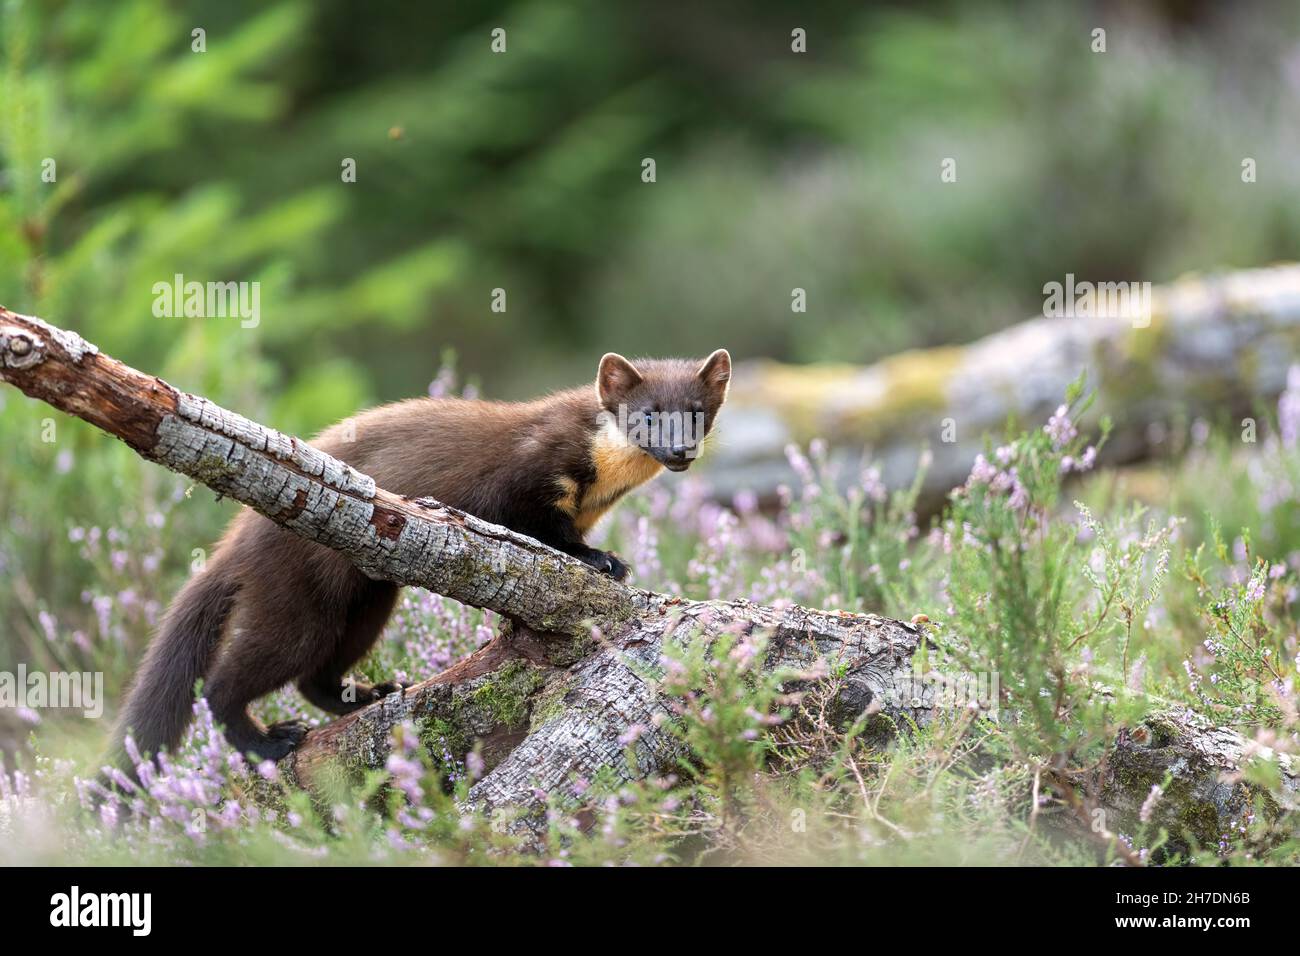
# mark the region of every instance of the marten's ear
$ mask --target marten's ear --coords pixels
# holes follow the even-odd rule
[[[697,374],[709,389],[717,394],[720,402],[725,400],[729,386],[732,368],[730,355],[726,349],[718,349],[709,356],[702,365]]]
[[[604,354],[600,363],[596,383],[597,396],[601,403],[609,406],[616,405],[629,391],[643,380],[641,375],[632,363],[619,354],[613,352]]]

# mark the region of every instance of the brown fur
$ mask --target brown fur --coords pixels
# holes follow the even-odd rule
[[[625,494],[669,466],[679,471],[688,465],[702,435],[672,449],[634,445],[610,416],[656,412],[699,412],[709,429],[725,398],[731,359],[721,349],[706,361],[638,360],[635,364],[611,353],[602,360],[596,384],[523,403],[417,398],[366,411],[321,433],[312,444],[374,478],[379,486],[400,495],[432,498],[534,537],[621,579],[628,570],[615,556],[585,546],[584,535]],[[142,753],[176,746],[187,721],[195,680],[204,678],[204,694],[232,747],[274,760],[291,750],[306,729],[293,723],[264,728],[247,713],[249,703],[292,681],[312,703],[332,713],[347,713],[396,688],[345,684],[345,676],[375,643],[395,606],[397,586],[369,579],[337,552],[305,540],[247,509],[234,518],[208,565],[177,595],[146,655],[119,724],[119,739],[130,728]]]

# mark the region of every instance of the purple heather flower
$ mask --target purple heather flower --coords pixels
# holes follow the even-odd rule
[[[791,443],[786,446],[784,450],[788,462],[805,486],[815,484],[815,476],[811,464],[796,444]]]
[[[1068,417],[1068,409],[1066,405],[1060,405],[1043,430],[1051,437],[1054,450],[1059,450],[1069,444],[1078,434],[1077,429]]]
[[[625,746],[632,744],[643,735],[647,728],[643,725],[639,723],[633,723],[627,729],[618,739],[619,744]]]
[[[465,764],[468,775],[471,780],[477,780],[481,778],[485,771],[485,763],[480,754],[476,751],[470,751],[465,758]]]
[[[998,475],[998,469],[988,461],[982,453],[977,455],[967,482],[968,485],[981,484],[988,484]]]
[[[1029,497],[1027,489],[1016,479],[1008,502],[1012,508],[1019,510],[1023,510],[1028,507],[1029,501]]]
[[[864,492],[869,500],[876,503],[883,503],[887,498],[887,489],[881,477],[881,472],[879,466],[871,466],[863,470],[862,477],[862,487]]]

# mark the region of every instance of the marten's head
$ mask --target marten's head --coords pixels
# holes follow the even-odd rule
[[[596,383],[596,392],[604,414],[603,428],[615,429],[631,443],[672,471],[685,471],[696,457],[726,397],[731,376],[731,359],[726,349],[718,349],[703,361],[676,359],[639,359],[633,362],[615,353],[606,353],[600,363]]]

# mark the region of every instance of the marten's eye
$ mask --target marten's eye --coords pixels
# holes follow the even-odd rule
[[[643,412],[643,420],[646,425],[652,425],[654,418],[654,412],[648,409]]]

